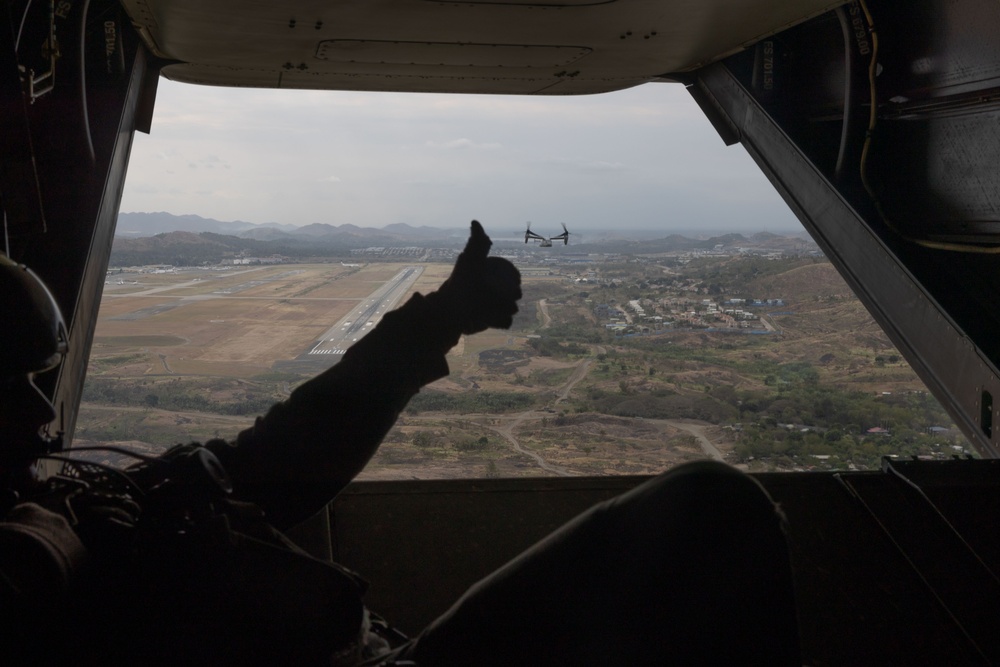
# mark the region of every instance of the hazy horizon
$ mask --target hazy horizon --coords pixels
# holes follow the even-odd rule
[[[122,211],[183,211],[214,219],[301,226],[315,223],[380,228],[393,224],[458,228],[474,217],[495,228],[515,229],[531,220],[533,228],[559,230],[561,221],[577,230],[681,230],[795,233],[803,228],[741,145],[727,148],[681,84],[657,83],[601,95],[573,97],[453,95],[213,88],[160,80],[151,135],[136,134],[121,206]]]
[[[632,239],[649,239],[675,235],[691,238],[707,238],[737,233],[748,237],[760,233],[772,233],[783,236],[798,236],[810,238],[805,229],[780,230],[712,227],[687,228],[676,227],[668,228],[640,228],[630,229],[618,227],[600,229],[582,226],[570,228],[572,242],[580,243],[586,240],[619,238]],[[119,216],[164,214],[180,218],[195,218],[224,223],[252,225],[256,227],[272,227],[286,230],[290,227],[299,228],[315,224],[332,224],[328,223],[310,223],[298,225],[273,222],[256,223],[243,220],[221,220],[194,213],[177,214],[165,211],[120,211]],[[509,223],[487,224],[485,228],[495,242],[523,242],[523,226],[513,226]],[[413,225],[406,223],[390,223],[379,226],[361,225],[345,222],[340,225],[351,225],[360,229],[381,230],[400,224],[416,229],[429,228],[447,232],[452,230],[458,235],[464,234],[468,228],[467,223],[462,225],[443,224]],[[533,225],[532,230],[544,234],[555,234],[561,232],[559,224],[551,228]],[[116,231],[117,235],[128,235],[130,230],[119,227]]]

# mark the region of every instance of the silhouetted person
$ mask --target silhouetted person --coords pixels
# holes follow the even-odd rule
[[[181,446],[118,474],[45,484],[34,479],[33,463],[60,446],[41,431],[56,416],[49,400],[31,384],[34,374],[57,364],[65,350],[65,330],[56,304],[40,280],[25,268],[0,258],[0,300],[7,318],[0,345],[0,469],[6,500],[0,525],[0,620],[6,632],[0,656],[26,656],[26,662],[68,661],[74,664],[356,665],[414,661],[421,665],[796,664],[797,642],[791,579],[779,512],[756,481],[722,464],[702,462],[679,467],[585,513],[478,584],[414,640],[401,640],[364,608],[362,580],[344,568],[312,558],[295,547],[280,533],[321,510],[365,466],[405,405],[421,387],[449,373],[444,354],[465,334],[511,325],[521,293],[519,273],[509,261],[488,257],[491,241],[474,220],[470,238],[449,279],[434,293],[414,296],[348,350],[340,363],[301,386],[233,440]]]

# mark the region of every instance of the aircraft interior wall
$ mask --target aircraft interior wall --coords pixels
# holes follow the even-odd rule
[[[725,117],[715,123],[731,141],[741,141],[908,360],[984,456],[997,456],[997,368],[1000,352],[994,332],[1000,322],[990,303],[998,285],[1000,201],[1000,127],[996,91],[1000,76],[1000,43],[995,39],[1000,13],[997,3],[969,0],[957,3],[855,2],[759,42],[754,47],[698,72],[690,83],[707,114]]]

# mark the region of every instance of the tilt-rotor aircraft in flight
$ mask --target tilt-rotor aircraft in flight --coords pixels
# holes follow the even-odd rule
[[[552,237],[546,237],[530,231],[530,221],[525,232],[525,245],[531,240],[539,241],[539,247],[552,247],[552,242],[560,240],[566,245],[568,244],[569,234],[565,224],[562,222],[563,233]]]
[[[787,515],[799,598],[797,607],[804,664],[987,664],[1000,662],[1000,461],[1000,309],[994,309],[1000,287],[1000,4],[993,0],[539,0],[386,0],[380,3],[327,0],[251,3],[232,0],[11,0],[0,29],[0,184],[10,255],[35,269],[52,288],[69,324],[69,351],[57,377],[39,379],[59,410],[56,425],[71,446],[133,135],[151,130],[158,77],[211,86],[567,96],[601,93],[641,85],[684,85],[725,143],[747,151],[981,456],[978,460],[886,461],[879,472],[757,474]],[[584,507],[639,482],[624,478],[355,483],[300,539],[313,551],[362,570],[372,580],[369,603],[408,630],[419,629],[474,581]]]

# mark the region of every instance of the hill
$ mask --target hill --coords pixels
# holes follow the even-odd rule
[[[293,258],[348,257],[352,248],[383,247],[459,248],[466,242],[468,228],[413,227],[402,223],[392,224],[380,229],[360,227],[350,223],[337,225],[316,222],[298,227],[273,223],[255,224],[242,221],[221,221],[194,215],[178,215],[158,213],[120,213],[112,251],[112,265],[170,264],[181,265],[216,263],[230,257],[282,255]],[[650,231],[636,232],[635,238],[626,238],[628,232],[619,230],[619,236],[613,239],[587,233],[587,237],[601,239],[584,243],[571,241],[570,248],[555,247],[551,253],[570,252],[577,254],[621,254],[646,255],[679,251],[753,249],[757,251],[802,253],[815,248],[811,242],[798,236],[757,235],[749,238],[737,233],[721,234],[706,238],[694,238],[673,234],[658,239],[649,237]],[[495,239],[496,248],[524,249],[523,242]]]
[[[242,221],[221,221],[190,214],[184,215],[176,215],[165,212],[134,212],[119,214],[115,235],[129,238],[146,237],[169,232],[183,231],[195,233],[208,232],[223,234],[238,234],[242,232],[261,228],[278,230],[288,232],[295,230],[293,226],[274,223],[259,225]]]
[[[119,213],[115,238],[137,239],[175,232],[208,233],[227,235],[258,240],[271,240],[297,238],[311,242],[320,239],[334,242],[352,239],[364,239],[366,243],[377,240],[399,242],[427,240],[443,240],[452,238],[457,230],[433,228],[424,226],[417,228],[401,223],[389,225],[382,229],[364,228],[348,223],[337,225],[326,223],[312,223],[299,226],[270,223],[258,224],[241,221],[221,221],[196,215],[176,215],[164,212],[145,213],[139,212]]]
[[[276,255],[296,258],[349,256],[351,248],[342,244],[328,243],[320,245],[305,239],[288,236],[271,240],[261,240],[204,232],[196,234],[190,232],[176,231],[150,237],[130,238],[116,237],[112,247],[110,262],[111,266],[130,266],[156,264],[168,264],[176,266],[196,266],[204,264],[216,264],[225,259],[240,256],[266,257]]]
[[[747,286],[748,291],[754,294],[778,295],[800,301],[822,298],[854,296],[851,290],[833,266],[828,262],[823,262],[799,266],[779,274],[762,277],[751,281]]]

